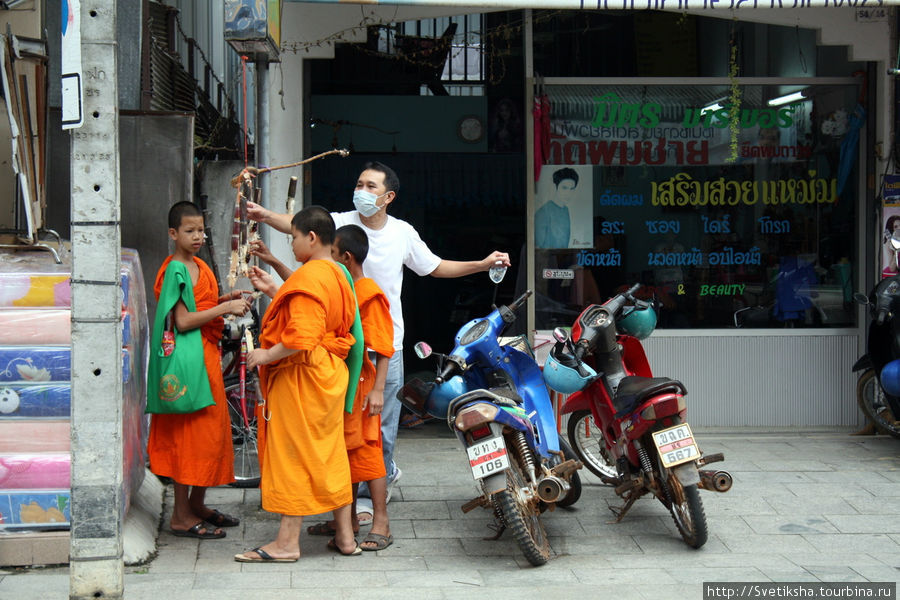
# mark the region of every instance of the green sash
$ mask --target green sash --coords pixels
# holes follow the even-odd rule
[[[349,371],[349,377],[348,386],[345,398],[345,412],[352,413],[355,395],[358,387],[365,349],[364,339],[360,315],[359,313],[358,302],[356,302],[355,315],[354,323],[351,328],[351,333],[355,339],[355,343],[350,350],[345,360]],[[346,267],[342,264],[334,261],[343,271],[356,299],[355,288],[352,277]]]
[[[173,316],[174,350],[166,357],[163,346],[163,334],[166,329],[166,318],[180,299],[190,312],[195,312],[196,308],[190,276],[186,266],[173,258],[167,266],[154,320],[151,341],[147,380],[147,413],[162,414],[177,414],[190,413],[215,404],[205,366],[202,336],[200,327],[183,333],[175,329]]]

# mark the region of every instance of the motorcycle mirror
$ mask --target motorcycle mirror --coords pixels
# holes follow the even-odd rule
[[[553,331],[553,335],[554,339],[558,342],[563,343],[567,342],[569,338],[568,332],[564,329],[560,327],[556,327]]]
[[[432,349],[428,343],[420,341],[414,345],[414,351],[418,358],[423,359],[428,358],[432,353]]]
[[[853,298],[855,302],[864,306],[869,304],[869,298],[864,294],[858,292],[853,294]]]

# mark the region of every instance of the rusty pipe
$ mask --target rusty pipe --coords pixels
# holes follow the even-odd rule
[[[726,471],[699,470],[700,482],[698,487],[709,491],[724,492],[729,491],[733,483],[733,477]]]

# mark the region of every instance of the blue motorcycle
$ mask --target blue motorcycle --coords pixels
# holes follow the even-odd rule
[[[417,356],[423,359],[433,355],[438,357],[437,375],[433,383],[413,378],[398,393],[399,401],[417,416],[444,418],[465,448],[471,471],[483,494],[461,506],[465,513],[479,506],[493,511],[497,527],[496,539],[509,527],[528,561],[535,566],[545,564],[550,555],[550,544],[540,516],[546,508],[571,506],[581,495],[581,483],[577,470],[582,466],[566,442],[558,436],[550,397],[541,372],[525,336],[505,338],[501,335],[516,319],[515,313],[533,293],[529,290],[509,305],[496,308],[484,318],[475,319],[462,326],[455,338],[455,346],[449,355],[433,353],[428,343],[419,342],[414,346]]]

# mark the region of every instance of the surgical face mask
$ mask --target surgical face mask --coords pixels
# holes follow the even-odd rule
[[[360,214],[365,217],[370,217],[377,213],[380,209],[377,205],[376,200],[381,197],[366,190],[358,189],[354,191],[353,198],[353,202],[355,207]]]

